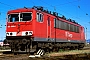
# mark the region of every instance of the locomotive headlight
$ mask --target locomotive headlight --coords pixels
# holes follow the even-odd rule
[[[10,36],[10,33],[8,32],[6,32],[6,36]]]
[[[29,35],[32,35],[34,33],[31,31],[30,30]]]
[[[6,36],[16,36],[16,32],[6,32]]]
[[[5,34],[8,35],[9,35],[9,33]]]
[[[27,35],[28,35],[28,32],[24,33]]]
[[[32,32],[29,32],[29,34],[32,34]]]
[[[33,31],[22,31],[22,36],[31,35],[33,34]]]
[[[12,35],[12,33],[9,34]]]

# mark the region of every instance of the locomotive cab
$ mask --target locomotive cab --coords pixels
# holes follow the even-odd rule
[[[6,39],[7,41],[10,45],[12,52],[20,50],[22,51],[26,51],[27,49],[26,48],[29,48],[28,51],[30,51],[30,47],[30,43],[33,38],[34,33],[33,35],[34,31],[33,33],[33,22],[34,16],[33,18],[34,13],[33,15],[33,9],[28,9],[30,10],[24,9],[18,9],[16,10],[12,10],[7,13],[8,16],[7,20],[6,33]],[[26,46],[27,44],[27,47]]]
[[[18,13],[8,14],[8,18],[7,27],[7,34],[5,35],[10,36],[19,36],[32,35],[32,12],[23,12],[25,13],[21,12],[23,13]]]

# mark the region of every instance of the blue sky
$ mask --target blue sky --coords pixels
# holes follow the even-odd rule
[[[51,10],[49,11],[54,11],[58,12],[60,16],[63,15],[67,18],[70,18],[74,20],[86,28],[87,28],[87,39],[90,39],[90,22],[89,24],[90,20],[90,0],[0,0],[0,27],[3,27],[1,28],[0,29],[0,40],[5,38],[5,31],[6,19],[6,15],[7,11],[15,9],[22,8],[25,6],[26,7],[38,6],[42,6],[46,9]]]

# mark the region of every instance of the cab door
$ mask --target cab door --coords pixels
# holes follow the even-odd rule
[[[51,38],[51,21],[50,16],[47,16],[47,37],[48,39]]]

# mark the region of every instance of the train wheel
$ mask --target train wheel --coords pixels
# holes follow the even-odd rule
[[[22,44],[26,44],[27,42],[27,40],[26,39],[22,39]]]
[[[82,47],[78,47],[78,50],[82,50],[84,48]]]
[[[55,52],[55,48],[54,49],[53,47],[52,52]]]
[[[70,47],[70,50],[75,50],[75,46],[71,46],[73,47]]]

